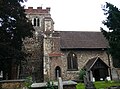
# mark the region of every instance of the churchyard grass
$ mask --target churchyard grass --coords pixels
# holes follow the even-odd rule
[[[84,83],[79,83],[76,85],[76,89],[85,89]]]
[[[105,89],[111,86],[120,86],[120,82],[110,81],[99,81],[94,83],[96,88],[97,89]],[[84,83],[78,83],[76,87],[76,89],[85,89]]]
[[[111,86],[120,86],[120,82],[110,81],[98,81],[100,82],[95,82],[95,85],[96,89],[105,89]]]

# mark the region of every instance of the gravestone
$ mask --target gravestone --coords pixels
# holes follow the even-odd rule
[[[85,89],[96,89],[93,82],[89,80],[89,79],[88,75],[85,75],[84,78]]]
[[[112,73],[112,79],[115,80],[119,80],[119,76],[117,70],[114,68],[113,67],[111,73],[112,71],[111,75]]]
[[[58,89],[63,89],[63,85],[61,77],[58,77]]]

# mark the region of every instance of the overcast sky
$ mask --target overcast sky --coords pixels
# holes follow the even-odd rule
[[[105,18],[103,14],[103,12],[100,5],[105,4],[105,2],[109,2],[117,6],[118,8],[120,5],[120,0],[29,0],[23,5],[25,5],[27,9],[27,7],[31,7],[31,6],[35,8],[38,7],[42,6],[43,8],[50,7],[51,9],[51,15],[55,23],[54,28],[55,26],[55,30],[64,31],[100,31],[100,27],[104,26],[102,24],[102,20],[106,19]]]

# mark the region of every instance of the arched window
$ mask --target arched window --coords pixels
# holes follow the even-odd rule
[[[39,28],[40,24],[40,20],[37,16],[36,18],[33,18],[32,21],[33,26],[38,26]]]
[[[35,23],[32,25],[36,26],[36,19],[35,17],[33,22]]]
[[[37,26],[40,26],[40,21],[38,17],[37,20]]]
[[[78,68],[77,57],[75,53],[74,52],[70,52],[67,57],[67,60],[68,70],[77,70]]]
[[[58,79],[58,77],[61,77],[61,69],[58,65],[55,69],[55,78]]]

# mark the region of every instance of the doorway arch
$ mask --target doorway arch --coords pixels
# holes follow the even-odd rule
[[[58,65],[55,69],[55,79],[58,79],[58,77],[61,77],[61,69]]]

